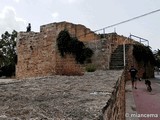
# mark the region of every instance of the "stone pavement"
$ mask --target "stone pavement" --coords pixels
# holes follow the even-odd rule
[[[133,94],[132,91],[132,87],[130,81],[127,81],[126,84],[126,91],[125,89],[126,93],[126,110],[125,117],[126,115],[126,120],[139,120],[138,118],[131,118],[133,119],[130,118],[130,114],[137,114],[136,107]]]
[[[132,90],[131,82],[129,81],[127,81],[126,86],[126,120],[160,120],[160,103],[159,105],[160,99],[160,75],[155,75],[155,78],[151,79],[148,79],[151,81],[152,85],[151,85],[153,90],[151,91],[153,92],[148,92],[146,89],[146,84],[145,86],[144,80],[140,81],[138,81],[137,86],[138,89],[134,89]]]

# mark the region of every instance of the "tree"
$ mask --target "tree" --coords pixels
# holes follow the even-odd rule
[[[156,61],[156,65],[159,69],[160,67],[160,50],[159,49],[155,51],[154,56]]]
[[[7,31],[3,34],[2,35],[0,41],[0,69],[1,71],[0,76],[4,75],[5,76],[13,76],[11,75],[15,74],[15,66],[17,62],[16,46],[16,43],[17,33],[14,29],[13,32],[11,34],[8,32]]]

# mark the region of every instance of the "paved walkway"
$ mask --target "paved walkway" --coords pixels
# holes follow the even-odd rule
[[[144,80],[140,81],[138,81],[137,86],[138,89],[133,89],[132,91],[131,83],[129,80],[126,84],[126,120],[160,120],[160,75],[155,75],[157,76],[153,79],[150,79],[150,80],[152,84],[152,92],[148,92],[145,85]]]

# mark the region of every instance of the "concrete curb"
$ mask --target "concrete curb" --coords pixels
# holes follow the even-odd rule
[[[126,84],[125,90],[126,104],[126,113],[125,114],[126,120],[139,120],[139,118],[130,116],[133,114],[137,114],[136,107],[133,95],[132,90],[131,82],[129,81],[127,81]]]

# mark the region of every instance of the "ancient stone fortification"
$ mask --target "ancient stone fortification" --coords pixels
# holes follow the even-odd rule
[[[109,69],[110,56],[113,51],[119,44],[123,44],[125,37],[120,36],[115,33],[110,34],[106,34],[104,38],[103,38],[99,35],[96,34],[89,29],[82,25],[69,23],[67,22],[63,22],[59,23],[53,23],[46,25],[41,26],[40,28],[40,32],[20,32],[18,36],[17,45],[18,62],[16,68],[16,77],[19,78],[35,77],[42,76],[48,76],[58,74],[64,75],[62,74],[73,75],[79,75],[83,74],[83,70],[82,67],[78,64],[76,64],[74,57],[70,55],[66,56],[64,57],[66,58],[61,58],[57,49],[56,42],[57,37],[60,31],[66,29],[68,30],[72,37],[76,37],[80,40],[84,42],[93,49],[95,54],[94,55],[92,59],[93,63],[98,67],[96,68],[105,69]],[[97,59],[97,57],[101,58],[103,59]]]
[[[70,23],[64,22],[60,23],[55,23],[42,26],[41,25],[40,31],[39,33],[31,32],[20,32],[18,36],[17,45],[18,62],[16,68],[16,77],[19,78],[34,77],[43,76],[47,76],[57,74],[66,74],[71,75],[69,74],[79,75],[83,74],[83,71],[80,65],[76,64],[75,60],[74,60],[73,56],[69,55],[70,56],[65,56],[65,58],[61,58],[58,51],[57,52],[56,44],[56,40],[58,35],[61,30],[67,29],[71,35],[72,36],[78,36],[79,40],[85,41],[90,40],[96,37],[96,34],[92,33],[90,30],[85,27],[81,25],[75,25]],[[89,32],[91,33],[86,35],[85,34]]]
[[[130,80],[131,79],[129,71],[130,67],[131,69],[132,64],[138,71],[137,77],[140,78],[146,78],[144,77],[149,78],[153,78],[154,76],[154,65],[150,64],[150,62],[146,63],[146,67],[144,67],[144,62],[142,61],[140,62],[136,61],[135,57],[133,55],[133,45],[131,45],[130,48],[127,53],[126,59],[127,63],[126,65],[125,72],[126,80]],[[145,73],[145,77],[144,75]]]
[[[94,64],[95,65],[97,69],[101,69],[106,70],[110,68],[109,64],[112,52],[116,49],[118,45],[127,44],[132,44],[135,42],[134,41],[126,38],[126,37],[118,35],[117,33],[101,34],[100,35],[93,32],[89,29],[82,25],[69,23],[67,22],[62,22],[58,23],[53,23],[41,26],[40,28],[40,32],[20,32],[18,36],[17,45],[18,62],[16,68],[16,77],[19,78],[35,77],[44,76],[48,76],[57,74],[62,75],[82,75],[84,71],[83,67],[75,62],[75,58],[71,55],[67,55],[63,59],[59,54],[59,53],[57,49],[56,42],[57,37],[60,31],[66,29],[68,30],[72,37],[77,37],[79,40],[84,42],[86,46],[90,47],[94,52],[94,54],[92,58],[92,64]],[[131,55],[127,57],[129,62],[128,63],[129,68],[130,66],[134,62],[132,58],[132,50],[131,52],[127,54]],[[139,66],[139,68],[143,68],[141,67]],[[150,73],[149,70],[148,73]]]
[[[95,40],[89,41],[86,42],[87,46],[89,46],[89,48],[91,48],[94,52],[94,54],[92,58],[92,62],[96,67],[97,69],[101,69],[106,70],[110,68],[110,61],[111,55],[113,52],[117,47],[117,46],[121,45],[125,43],[126,44],[133,44],[134,41],[126,38],[126,37],[119,35],[116,33],[109,33],[107,34],[106,34],[102,36]]]

